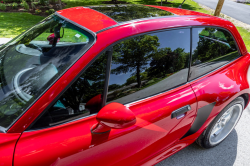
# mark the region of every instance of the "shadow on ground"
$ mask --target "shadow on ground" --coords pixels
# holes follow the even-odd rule
[[[219,145],[211,149],[205,149],[201,148],[195,143],[191,145],[171,156],[165,160],[157,164],[156,166],[182,166],[201,165],[207,165],[226,166],[224,165],[230,166],[234,165],[234,163],[236,159],[237,152],[238,136],[236,130],[234,129],[228,137]]]

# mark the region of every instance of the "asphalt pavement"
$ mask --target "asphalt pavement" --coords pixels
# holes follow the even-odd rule
[[[250,5],[243,4],[241,3],[237,3],[236,0],[225,0],[225,1],[222,8],[222,13],[227,15],[231,17],[247,24],[250,24]],[[218,2],[218,0],[193,0],[198,3],[206,6],[210,8],[215,10]]]

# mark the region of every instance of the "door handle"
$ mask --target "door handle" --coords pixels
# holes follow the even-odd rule
[[[171,113],[171,119],[175,118],[178,119],[179,119],[185,116],[184,113],[189,112],[187,111],[191,110],[191,106],[189,105],[187,105],[183,107],[176,110]]]

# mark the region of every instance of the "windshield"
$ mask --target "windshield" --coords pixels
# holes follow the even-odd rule
[[[0,127],[5,128],[9,127],[30,105],[34,101],[63,73],[93,44],[94,38],[91,34],[55,15],[52,15],[24,33],[1,47],[0,48]]]

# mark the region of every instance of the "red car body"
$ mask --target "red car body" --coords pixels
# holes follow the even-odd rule
[[[159,8],[173,13],[178,16],[172,17],[164,17],[145,19],[119,24],[111,18],[101,13],[89,8],[79,7],[62,10],[56,14],[68,20],[84,27],[96,35],[96,41],[92,47],[35,102],[5,133],[0,133],[0,165],[12,165],[16,166],[25,165],[54,165],[124,165],[153,165],[161,161],[189,145],[193,143],[220,112],[220,111],[238,96],[242,96],[246,102],[245,108],[247,106],[250,92],[247,74],[250,63],[250,56],[239,33],[233,24],[226,20],[200,13],[186,10],[166,7],[150,6],[155,8]],[[111,129],[109,135],[100,136],[91,134],[90,130],[92,126],[98,123],[95,115],[73,121],[52,127],[39,130],[25,131],[50,104],[98,54],[111,45],[125,38],[151,31],[192,26],[200,27],[205,26],[221,27],[229,31],[233,36],[237,44],[241,56],[235,60],[195,80],[178,87],[155,96],[151,97],[126,105],[134,114],[136,118],[136,123],[128,127],[120,129]],[[212,103],[216,103],[204,122],[195,132],[184,136],[195,122],[198,112],[198,110]],[[187,112],[185,118],[179,119],[171,119],[171,112],[188,104],[191,106],[191,111]],[[123,117],[123,112],[116,115],[109,114],[109,118]]]

